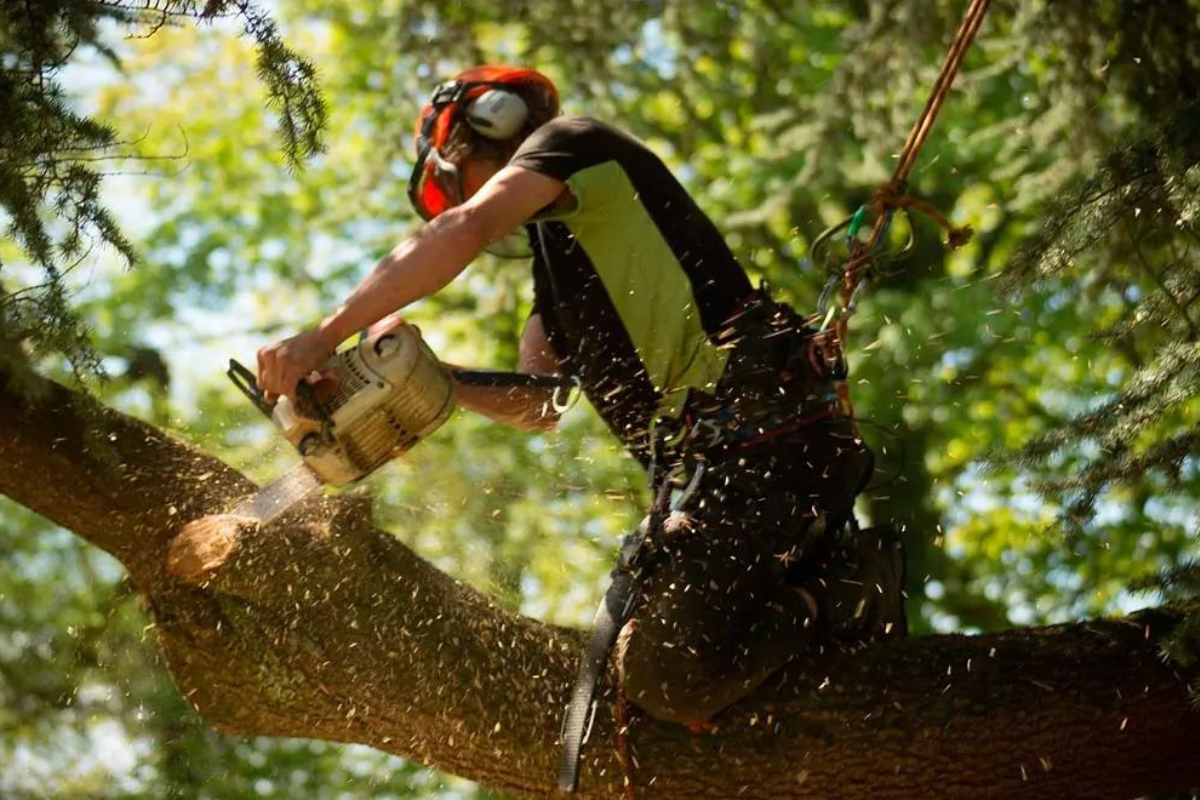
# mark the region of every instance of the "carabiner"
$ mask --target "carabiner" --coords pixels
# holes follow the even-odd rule
[[[843,278],[843,274],[831,274],[824,286],[818,298],[817,307],[819,315],[824,316],[829,306],[829,300],[832,296],[836,288],[841,282]]]
[[[563,388],[563,384],[558,385],[554,389],[551,400],[551,406],[554,411],[559,414],[563,414],[577,403],[580,395],[582,394],[581,379],[577,376],[570,376],[572,383],[571,388],[567,390],[568,394],[566,402],[560,401],[559,394]]]

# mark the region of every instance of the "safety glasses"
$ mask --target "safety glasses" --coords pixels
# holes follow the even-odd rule
[[[465,200],[461,174],[455,165],[443,158],[437,148],[425,145],[421,152],[409,183],[408,192],[410,200],[418,214],[427,222],[447,210],[461,204]],[[491,254],[503,258],[527,258],[533,255],[525,230],[521,227],[507,236],[488,245],[485,250]]]

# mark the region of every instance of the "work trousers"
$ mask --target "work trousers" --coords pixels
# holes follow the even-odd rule
[[[682,507],[666,517],[635,611],[618,640],[617,663],[628,700],[656,718],[688,724],[702,722],[756,688],[790,659],[811,649],[818,636],[809,597],[798,590],[807,568],[823,559],[834,533],[850,515],[854,498],[870,471],[871,456],[847,419],[837,417],[816,423],[797,432],[709,462],[699,483]]]

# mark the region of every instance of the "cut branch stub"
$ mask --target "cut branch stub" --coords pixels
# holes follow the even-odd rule
[[[250,535],[259,530],[260,524],[256,518],[229,514],[206,516],[185,525],[169,546],[167,557],[167,567],[171,574],[182,581],[194,586],[201,585],[231,557],[243,536]]]

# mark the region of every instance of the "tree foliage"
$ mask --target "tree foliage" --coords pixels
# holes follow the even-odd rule
[[[256,42],[258,73],[266,88],[268,102],[277,109],[284,153],[293,166],[320,149],[319,134],[326,121],[326,104],[316,85],[313,65],[289,48],[279,36],[275,21],[252,3],[214,0],[202,6],[191,0],[144,2],[73,0],[33,0],[0,6],[0,44],[5,58],[0,68],[0,103],[6,110],[0,125],[0,205],[9,219],[8,233],[25,259],[40,269],[29,284],[4,292],[0,309],[1,334],[7,343],[0,364],[12,371],[19,363],[11,344],[19,342],[36,355],[51,354],[66,357],[80,379],[102,371],[84,322],[71,308],[62,276],[88,259],[95,245],[111,246],[130,266],[136,259],[135,248],[111,209],[100,200],[102,165],[137,157],[134,141],[122,138],[112,126],[78,111],[61,84],[60,73],[87,48],[119,66],[119,56],[102,32],[115,26],[135,35],[151,36],[164,25],[184,19],[209,20],[228,15],[242,19],[245,34]]]

